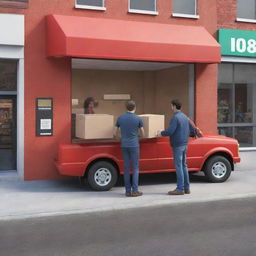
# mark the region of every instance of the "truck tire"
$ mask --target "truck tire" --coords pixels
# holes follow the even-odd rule
[[[231,165],[228,159],[222,156],[220,156],[216,155],[208,159],[205,166],[204,171],[206,177],[209,182],[218,183],[220,183],[226,181],[229,177],[231,173]]]
[[[101,191],[107,191],[109,190],[116,184],[117,180],[117,170],[114,165],[106,161],[100,161],[96,162],[89,168],[87,178],[89,186],[94,190]]]

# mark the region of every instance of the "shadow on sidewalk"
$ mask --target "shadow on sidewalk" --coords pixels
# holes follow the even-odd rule
[[[79,178],[70,178],[68,179],[57,180],[35,181],[0,181],[0,193],[4,192],[3,191],[12,193],[14,191],[40,193],[42,192],[47,193],[61,193],[65,192],[70,193],[76,192],[74,193],[94,192],[87,183],[81,182]],[[140,186],[145,186],[171,184],[169,185],[176,184],[176,177],[175,173],[160,173],[156,174],[140,174],[140,178],[139,183]],[[205,183],[207,182],[203,174],[198,173],[196,174],[190,174],[190,179],[191,183]],[[119,188],[124,186],[123,181],[123,176],[120,176],[116,185],[114,188]]]

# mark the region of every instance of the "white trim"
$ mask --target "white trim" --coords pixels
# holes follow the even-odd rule
[[[256,151],[256,147],[240,147],[239,150],[241,152],[252,151]]]
[[[157,15],[160,14],[156,11],[148,11],[133,9],[129,9],[128,12],[131,13],[142,14],[153,15]]]
[[[256,23],[256,19],[252,19],[240,18],[236,18],[236,21],[239,22],[252,23]]]
[[[80,9],[84,9],[95,10],[106,11],[106,7],[91,6],[87,5],[80,5],[76,4],[75,7],[75,8]]]
[[[1,23],[0,30],[0,45],[20,46],[24,46],[24,15],[18,14],[2,14],[1,12],[0,17],[0,25]]]
[[[24,53],[23,46],[18,46],[4,45],[0,45],[0,58],[7,59],[17,59],[24,58]]]
[[[221,62],[226,62],[241,63],[256,63],[256,58],[246,57],[235,57],[231,56],[233,57],[222,56],[221,58]]]
[[[157,11],[157,0],[153,0],[155,1],[155,10],[153,11],[146,10],[136,9],[132,9],[130,8],[131,4],[130,5],[130,0],[128,2],[128,12],[131,13],[141,14],[154,15],[158,15],[159,13]]]
[[[20,59],[18,63],[17,78],[17,168],[18,176],[24,180],[24,59]]]
[[[198,15],[185,14],[177,13],[172,13],[172,16],[174,17],[187,18],[194,19],[198,19],[201,17]]]

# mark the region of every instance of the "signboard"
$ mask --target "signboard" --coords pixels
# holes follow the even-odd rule
[[[218,32],[218,42],[220,43],[221,47],[221,54],[225,56],[233,56],[252,57],[256,57],[256,31],[237,30],[229,29],[219,29]]]
[[[39,136],[49,136],[53,135],[53,129],[52,125],[53,117],[53,99],[51,98],[37,98],[36,103],[36,135]]]

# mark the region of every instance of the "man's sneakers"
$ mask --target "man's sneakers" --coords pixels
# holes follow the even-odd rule
[[[143,192],[137,191],[136,192],[132,192],[132,197],[136,197],[144,195],[143,194]]]
[[[180,191],[176,189],[172,191],[170,191],[169,190],[168,195],[184,195],[184,191]]]
[[[136,197],[144,195],[143,194],[143,192],[138,191],[136,192],[126,192],[125,196],[126,194],[126,197]]]
[[[169,190],[168,195],[180,195],[189,194],[192,192],[189,190],[181,191],[176,189],[172,191],[170,191]]]
[[[172,191],[170,191],[169,190],[168,195],[179,195],[190,194],[191,192],[190,190],[180,191],[176,189]],[[143,192],[139,191],[135,192],[126,192],[125,195],[127,197],[135,197],[142,196],[143,194]]]

